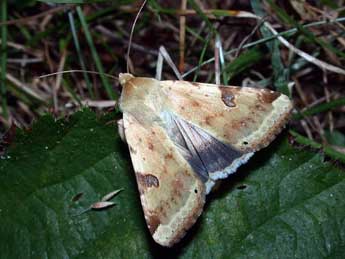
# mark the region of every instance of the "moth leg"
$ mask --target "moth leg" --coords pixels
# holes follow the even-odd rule
[[[117,121],[118,128],[118,132],[120,137],[123,142],[127,143],[125,135],[124,126],[123,119],[121,119]]]
[[[182,76],[174,63],[171,58],[164,46],[160,46],[158,54],[157,64],[156,71],[156,78],[157,80],[161,80],[162,71],[163,65],[163,58],[167,63],[170,67],[171,67],[174,72],[176,76],[179,80],[183,80]]]

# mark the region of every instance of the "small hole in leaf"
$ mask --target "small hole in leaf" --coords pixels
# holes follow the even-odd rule
[[[249,142],[245,141],[244,140],[243,145],[248,145],[248,143]]]
[[[72,202],[76,202],[80,200],[82,198],[83,194],[83,192],[81,192],[72,197]]]
[[[333,160],[329,157],[325,156],[323,159],[324,162],[329,162]]]
[[[243,190],[247,188],[247,185],[240,185],[236,187],[238,188],[236,189]]]

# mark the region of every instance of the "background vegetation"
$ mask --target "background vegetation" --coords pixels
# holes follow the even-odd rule
[[[339,258],[345,253],[345,177],[343,167],[345,159],[345,79],[344,0],[301,1],[230,1],[161,1],[149,0],[134,29],[128,69],[135,75],[153,77],[156,73],[158,52],[166,50],[185,80],[215,83],[217,79],[223,84],[270,88],[288,94],[293,101],[295,109],[287,131],[266,150],[261,152],[235,175],[223,183],[218,193],[212,194],[201,218],[183,241],[171,251],[154,244],[146,230],[126,146],[119,141],[115,128],[115,120],[121,116],[116,105],[121,90],[116,78],[119,73],[127,70],[126,53],[133,21],[141,5],[142,1],[25,1],[1,1],[1,17],[0,88],[1,92],[0,123],[1,140],[0,145],[0,249],[6,258],[25,257],[126,257],[130,255],[144,257],[178,255],[182,257],[216,257],[221,256],[265,258],[277,257],[318,258],[324,257]],[[116,206],[107,210],[74,216],[108,192],[121,188],[126,190],[115,198]],[[176,79],[177,75],[165,61],[162,79]],[[44,77],[40,76],[63,71],[71,72]],[[250,18],[247,14],[255,14],[259,19]],[[74,113],[87,105],[91,108]],[[221,64],[216,69],[214,59]],[[75,70],[92,71],[97,73],[88,73]]]

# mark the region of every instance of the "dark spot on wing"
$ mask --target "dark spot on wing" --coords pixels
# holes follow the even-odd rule
[[[159,181],[157,177],[151,174],[146,174],[138,172],[136,175],[138,182],[142,187],[159,187]]]
[[[152,216],[147,217],[147,223],[149,230],[151,234],[152,236],[160,224],[161,223],[159,217],[155,215],[150,215]]]
[[[132,154],[136,154],[137,152],[131,145],[127,145],[129,146],[129,149]]]
[[[194,107],[199,107],[200,105],[197,101],[193,100],[191,100],[191,105]]]
[[[198,88],[200,88],[200,84],[195,82],[190,82],[190,84]]]
[[[262,102],[267,103],[271,103],[278,98],[281,94],[278,92],[276,92],[272,91],[265,89],[261,91],[259,95],[259,98]]]
[[[152,151],[154,148],[153,144],[150,142],[148,144],[148,148]]]
[[[262,112],[266,110],[265,109],[262,105],[258,104],[256,104],[255,107],[257,110]]]
[[[166,160],[173,159],[173,155],[170,153],[169,153],[165,155],[165,158]]]
[[[214,115],[207,115],[204,120],[206,122],[204,123],[211,126],[212,125],[212,121],[215,119],[217,119],[221,117],[224,117],[224,111],[221,111],[223,112],[212,114]]]
[[[207,125],[211,125],[211,121],[214,117],[215,116],[211,116],[209,115],[205,117],[205,122]]]
[[[224,104],[229,107],[236,107],[235,97],[233,89],[231,89],[227,87],[219,87],[219,88],[221,92],[221,98]]]

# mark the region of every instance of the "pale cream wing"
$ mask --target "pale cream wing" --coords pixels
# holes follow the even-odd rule
[[[194,83],[183,81],[161,81],[160,84],[165,96],[165,109],[202,129],[220,141],[230,145],[243,153],[253,152],[268,145],[282,129],[286,123],[292,109],[292,105],[288,97],[280,93],[264,89],[229,86],[221,86],[210,84]]]
[[[125,136],[128,144],[140,194],[141,201],[148,227],[155,241],[164,246],[171,246],[182,238],[186,232],[195,222],[201,213],[205,200],[205,186],[198,176],[194,172],[189,164],[176,148],[164,128],[154,122],[151,126],[141,124],[134,116],[128,113],[124,113],[123,116]]]

